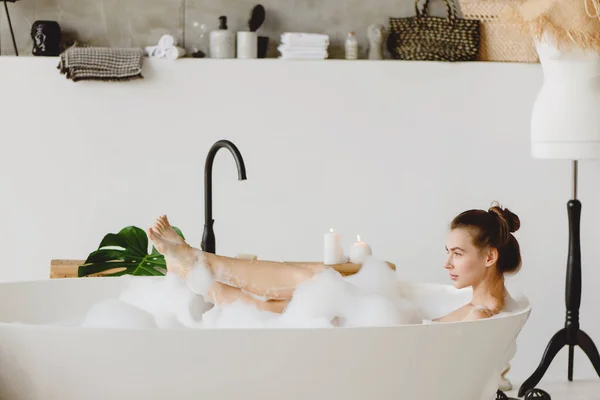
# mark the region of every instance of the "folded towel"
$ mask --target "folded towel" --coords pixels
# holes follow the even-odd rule
[[[328,58],[328,53],[327,48],[315,46],[311,47],[305,46],[301,48],[294,46],[279,45],[277,49],[281,54],[280,58],[287,59],[324,59]]]
[[[278,58],[280,59],[295,60],[323,60],[327,59],[327,55],[313,55],[307,54],[299,55],[295,54],[293,55],[285,54],[287,55],[282,55]]]
[[[281,34],[281,38],[287,40],[296,40],[325,41],[329,42],[329,35],[325,34],[308,33],[296,32],[286,32]]]
[[[323,46],[298,46],[278,45],[277,50],[281,53],[287,53],[310,54],[312,53],[323,54],[327,53],[328,48]]]
[[[329,36],[325,34],[299,33],[292,32],[288,32],[281,35],[281,42],[285,44],[295,45],[310,44],[314,44],[329,45]]]
[[[292,44],[284,43],[283,42],[279,45],[286,48],[301,49],[328,49],[329,46],[325,44],[318,44],[314,43],[308,44],[309,43],[304,44],[300,44],[296,43]]]
[[[317,53],[300,53],[288,52],[281,53],[281,56],[278,58],[285,59],[326,59],[328,58],[328,54],[327,52]]]
[[[142,49],[107,48],[97,47],[72,47],[61,54],[58,67],[61,73],[66,75],[67,78],[74,81],[87,80],[112,81],[123,81],[143,78],[142,73],[143,53]]]
[[[325,41],[317,40],[313,41],[297,40],[283,40],[282,39],[281,44],[289,46],[317,46],[328,47],[329,43]]]

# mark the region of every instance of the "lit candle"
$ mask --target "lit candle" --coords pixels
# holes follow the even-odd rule
[[[360,236],[357,234],[357,241],[354,243],[352,245],[349,252],[349,257],[351,262],[357,264],[363,264],[366,260],[372,253],[371,249],[368,244],[360,240]]]
[[[341,242],[341,238],[340,234],[336,232],[332,229],[330,229],[330,232],[324,235],[324,265],[333,265],[340,264],[344,262],[344,256],[342,247]]]

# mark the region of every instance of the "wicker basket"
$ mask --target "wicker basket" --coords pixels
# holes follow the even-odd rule
[[[510,4],[512,0],[459,0],[460,7],[464,18],[473,19],[477,19],[481,21],[481,41],[478,59],[482,61],[537,63],[539,59],[531,36],[521,33],[518,28],[509,22],[502,21],[497,17],[503,9]]]

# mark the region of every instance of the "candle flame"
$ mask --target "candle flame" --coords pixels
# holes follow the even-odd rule
[[[357,235],[357,241],[359,241],[360,243],[361,240],[359,235]]]
[[[333,233],[334,232],[333,228],[330,228],[330,232]]]

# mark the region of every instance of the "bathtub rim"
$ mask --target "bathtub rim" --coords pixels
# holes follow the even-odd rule
[[[263,328],[190,328],[186,327],[180,328],[103,328],[83,327],[76,325],[61,325],[34,323],[8,322],[0,320],[0,329],[9,329],[20,328],[40,330],[50,329],[55,330],[78,330],[100,332],[117,332],[121,333],[147,331],[162,332],[213,331],[219,330],[240,331],[274,330],[295,331],[311,330],[309,331],[353,330],[393,329],[415,327],[422,327],[417,329],[422,329],[426,326],[432,327],[441,325],[445,326],[450,325],[480,323],[488,323],[495,320],[518,318],[524,318],[523,324],[527,321],[532,310],[532,306],[528,297],[521,292],[507,289],[510,295],[515,300],[526,305],[515,312],[499,314],[489,318],[469,321],[456,321],[427,324],[420,323],[395,325],[339,327],[335,328],[311,327],[301,327],[287,328],[283,327]],[[19,281],[0,282],[0,292],[4,286],[17,286],[22,284],[59,285],[74,280],[86,282],[98,282],[121,278],[122,286],[130,276],[113,277],[107,276],[105,277],[90,277],[55,279],[43,279]],[[435,282],[420,281],[398,280],[397,285],[399,289],[410,287],[414,288],[423,287],[435,288],[449,292],[469,292],[471,288],[456,289],[453,285]],[[133,277],[153,280],[164,278],[163,276],[147,276],[137,277]]]

